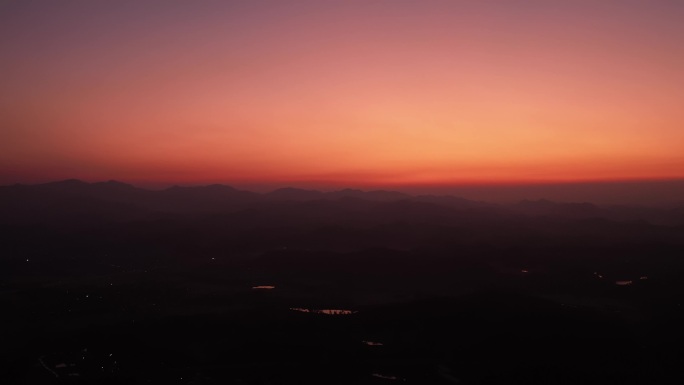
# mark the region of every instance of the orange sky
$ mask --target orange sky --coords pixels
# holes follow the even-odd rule
[[[3,2],[0,8],[0,182],[9,183],[74,178],[90,180],[115,179],[136,182],[213,183],[306,183],[364,186],[427,184],[500,183],[684,178],[684,166],[684,3],[673,1],[574,1],[561,5],[546,1],[396,1],[252,1],[236,2],[126,1],[105,3],[32,1]]]

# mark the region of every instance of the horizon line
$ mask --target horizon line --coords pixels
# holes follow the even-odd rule
[[[297,180],[283,181],[249,180],[217,181],[213,180],[199,181],[161,181],[125,178],[68,178],[44,179],[29,182],[21,181],[0,184],[3,187],[21,185],[37,185],[73,181],[77,181],[90,184],[112,182],[123,183],[137,187],[150,186],[154,185],[158,188],[183,187],[198,187],[215,185],[230,186],[281,186],[276,188],[300,188],[314,189],[311,185],[327,186],[327,188],[355,189],[370,188],[376,189],[393,188],[443,188],[466,187],[514,187],[537,186],[577,185],[592,184],[630,184],[653,183],[684,182],[684,177],[662,178],[620,178],[598,179],[561,179],[551,180],[545,179],[511,180],[481,181],[457,181],[445,183],[427,182],[401,183],[390,183],[348,182],[324,180]],[[308,187],[299,187],[303,185]]]

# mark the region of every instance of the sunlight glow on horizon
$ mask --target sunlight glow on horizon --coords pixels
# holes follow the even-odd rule
[[[421,1],[372,2],[258,1],[232,2],[121,2],[106,4],[75,2],[19,2],[0,5],[0,80],[4,86],[0,93],[0,174],[3,182],[74,178],[106,180],[195,183],[311,183],[364,186],[523,183],[684,178],[684,73],[684,25],[684,5],[666,1],[640,2],[577,2],[563,4],[526,0],[515,6],[503,1],[467,2]]]

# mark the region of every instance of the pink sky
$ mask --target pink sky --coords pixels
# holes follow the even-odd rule
[[[7,2],[0,5],[0,183],[29,182],[69,178],[92,180],[113,179],[136,182],[305,184],[371,186],[553,182],[684,178],[684,49],[684,3],[672,1],[520,1],[397,1],[225,1]]]

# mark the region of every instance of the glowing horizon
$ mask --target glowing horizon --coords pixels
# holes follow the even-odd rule
[[[0,4],[0,46],[2,50],[0,104],[0,182],[44,181],[71,178],[138,182],[319,184],[358,186],[560,183],[591,181],[684,179],[684,73],[684,24],[684,5],[671,2],[575,2],[561,5],[538,1],[519,2],[367,1],[122,2],[108,4],[33,2]]]

